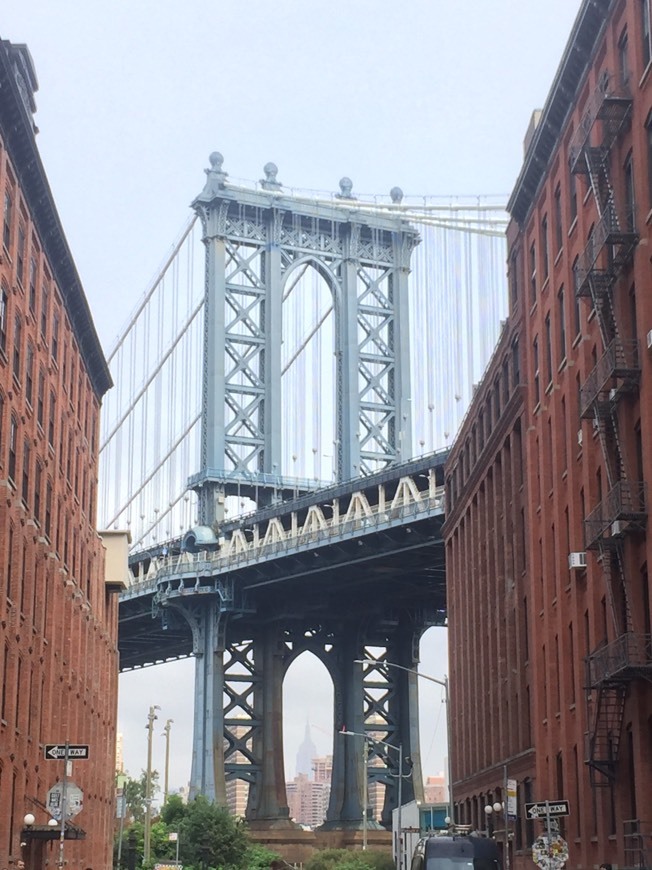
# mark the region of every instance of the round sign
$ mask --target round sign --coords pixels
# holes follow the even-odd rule
[[[568,845],[562,837],[554,833],[549,835],[545,834],[538,837],[534,842],[532,846],[532,857],[535,864],[542,870],[562,870],[569,857]]]

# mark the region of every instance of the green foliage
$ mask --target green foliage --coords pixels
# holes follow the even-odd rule
[[[391,857],[385,853],[372,851],[353,851],[342,849],[327,849],[319,852],[310,859],[305,866],[305,870],[394,870],[395,865]]]
[[[233,818],[226,808],[216,806],[201,796],[186,805],[178,795],[171,795],[162,809],[158,818],[152,821],[150,845],[152,863],[172,863],[176,856],[177,842],[168,840],[170,832],[178,832],[179,858],[185,870],[268,870],[272,860],[279,856],[262,846],[251,842],[244,823]],[[129,849],[133,846],[136,856],[136,866],[141,867],[144,848],[143,823],[134,821],[124,830],[121,860],[121,867],[126,868]],[[117,866],[117,852],[118,838],[116,838],[113,864]]]
[[[244,861],[242,865],[242,870],[268,870],[272,861],[281,857],[276,853],[272,852],[260,844],[251,844],[248,849],[244,857]]]
[[[123,789],[129,816],[136,822],[143,822],[145,817],[146,807],[147,775],[146,771],[141,771],[141,775],[139,779],[126,779]],[[153,798],[160,789],[158,783],[159,776],[157,771],[152,771],[151,776],[152,789],[150,790]]]
[[[180,844],[180,857],[183,864],[222,870],[245,870],[244,860],[250,845],[244,824],[230,815],[227,809],[211,803],[202,795],[187,805],[185,817],[181,820],[179,828]]]

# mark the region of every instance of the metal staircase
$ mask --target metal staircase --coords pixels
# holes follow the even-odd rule
[[[626,697],[631,680],[652,676],[652,661],[649,639],[633,632],[629,586],[624,557],[626,542],[631,535],[644,533],[647,514],[645,486],[627,475],[627,457],[621,441],[619,423],[623,403],[638,392],[641,371],[638,341],[623,334],[619,326],[615,297],[623,274],[629,269],[639,237],[635,230],[632,202],[620,207],[611,179],[612,148],[631,118],[632,98],[611,74],[604,73],[586,106],[584,114],[570,144],[569,160],[571,172],[586,176],[599,214],[574,270],[576,296],[589,298],[595,312],[605,350],[580,389],[580,417],[592,420],[605,460],[608,492],[584,519],[585,547],[597,552],[602,565],[616,639],[598,648],[586,658],[586,684],[588,711],[587,758],[592,786],[609,786],[616,777]]]

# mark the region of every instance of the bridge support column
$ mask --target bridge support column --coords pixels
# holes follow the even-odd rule
[[[195,685],[192,764],[190,787],[190,799],[200,795],[226,807],[226,789],[224,771],[224,755],[223,740],[224,726],[223,703],[224,668],[224,623],[226,618],[220,610],[219,601],[214,601],[189,610],[183,607],[178,608],[191,625],[193,633],[193,649],[195,656]]]
[[[246,817],[251,828],[260,829],[295,827],[290,819],[286,793],[283,747],[283,703],[284,649],[281,635],[277,625],[265,627],[260,638],[254,640],[254,656],[257,670],[263,678],[254,685],[254,711],[260,726],[255,733],[253,751],[256,758],[260,760],[260,770],[255,785],[250,791]]]
[[[358,632],[346,625],[332,672],[334,687],[334,739],[332,776],[330,798],[326,821],[321,829],[362,829],[364,788],[363,779],[363,753],[368,750],[362,737],[342,736],[337,732],[344,730],[364,733],[362,665],[353,663],[361,657],[361,649],[357,638]]]
[[[389,716],[397,725],[397,731],[391,742],[402,746],[404,760],[410,758],[411,768],[404,762],[404,770],[396,773],[403,775],[402,788],[402,800],[404,804],[413,800],[424,801],[423,778],[420,754],[419,731],[418,678],[416,673],[389,667],[388,674],[392,681],[393,689],[389,696],[388,705]],[[395,640],[388,646],[386,659],[408,669],[415,670],[418,664],[418,646],[422,631],[411,624],[401,625]],[[391,786],[387,789],[382,814],[382,824],[391,826],[391,812],[398,804],[398,779],[393,779]]]

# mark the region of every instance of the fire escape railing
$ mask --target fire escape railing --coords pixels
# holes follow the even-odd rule
[[[585,659],[587,688],[594,689],[608,682],[629,681],[632,677],[649,672],[652,676],[652,636],[633,632],[627,632],[614,640],[598,648]]]
[[[620,521],[641,524],[646,520],[646,486],[644,482],[637,481],[619,480],[607,495],[586,518],[584,522],[585,544],[586,549],[597,549],[600,542],[606,540],[602,537],[608,530],[612,535],[616,534],[613,524]],[[618,529],[618,535],[623,530]]]
[[[631,258],[638,239],[638,234],[633,230],[628,229],[624,230],[620,229],[611,211],[606,211],[594,226],[594,230],[587,243],[574,268],[575,293],[578,297],[591,296],[591,279],[596,278],[605,290],[610,289],[615,277]],[[600,255],[608,245],[611,249],[606,253],[608,262],[603,268],[596,268]],[[625,226],[629,226],[630,218],[625,214]]]
[[[585,418],[594,416],[594,405],[606,388],[615,377],[625,381],[616,389],[616,398],[624,391],[628,391],[637,386],[640,378],[639,343],[636,339],[626,340],[615,337],[609,345],[601,358],[586,379],[580,390],[580,417]]]
[[[601,76],[600,81],[589,99],[579,125],[571,139],[569,147],[569,165],[572,172],[584,171],[581,162],[583,152],[588,143],[591,132],[596,121],[601,119],[604,123],[604,135],[602,145],[608,149],[612,145],[630,116],[632,108],[632,98],[627,87],[612,74],[606,72]]]

